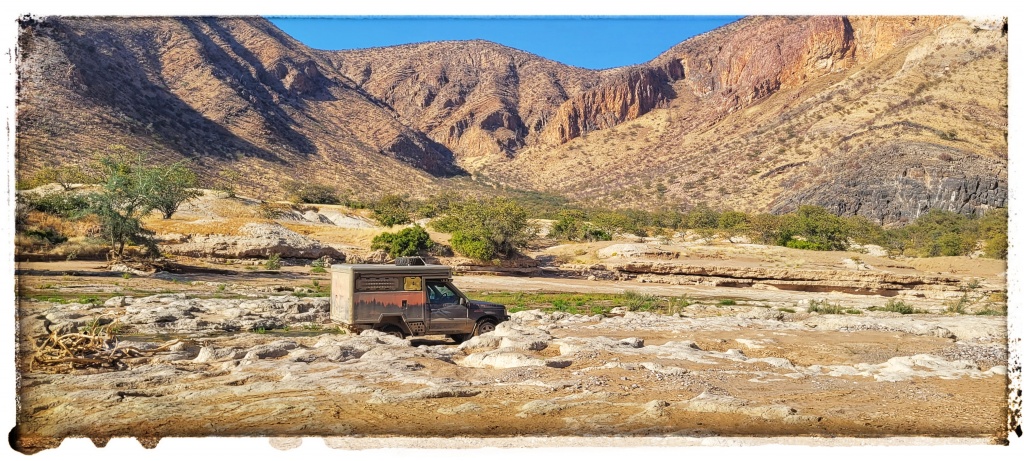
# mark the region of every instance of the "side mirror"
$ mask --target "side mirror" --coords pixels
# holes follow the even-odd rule
[[[463,306],[467,306],[469,304],[466,298],[459,297],[459,304]]]

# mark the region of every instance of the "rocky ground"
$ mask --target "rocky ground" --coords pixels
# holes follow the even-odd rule
[[[148,278],[145,282],[174,284],[178,292],[141,296],[106,296],[83,304],[25,300],[19,304],[19,433],[22,446],[44,448],[65,437],[247,435],[284,436],[386,435],[391,436],[640,435],[735,436],[743,435],[872,436],[931,435],[1001,439],[1006,422],[1006,317],[864,311],[858,315],[825,315],[807,312],[807,302],[797,293],[733,288],[749,295],[731,306],[700,299],[674,315],[616,309],[604,316],[530,310],[517,312],[495,331],[458,345],[443,337],[400,339],[370,331],[353,336],[328,323],[329,301],[294,288],[291,293],[268,293],[267,285],[187,283]],[[31,367],[32,339],[49,331],[84,330],[99,325],[115,329],[118,338],[106,347],[144,350],[177,341],[163,352],[121,360],[115,367],[58,373]],[[538,284],[563,284],[566,291],[600,285],[607,291],[638,287],[702,296],[697,287],[563,279],[474,276],[456,279],[467,290],[536,290]],[[112,278],[78,276],[64,283],[94,291]],[[874,296],[832,293],[833,298],[848,305]],[[32,285],[38,276],[24,275],[20,283]],[[276,283],[288,283],[286,273]]]
[[[1007,435],[1006,262],[981,258],[890,258],[870,246],[846,252],[812,252],[682,234],[652,238],[621,236],[615,241],[571,244],[541,243],[517,264],[486,267],[448,258],[461,274],[454,283],[467,292],[619,294],[630,291],[689,303],[671,311],[636,312],[614,305],[580,314],[552,310],[553,304],[523,306],[495,331],[459,345],[441,336],[400,340],[371,331],[350,335],[329,320],[329,274],[313,272],[311,257],[373,262],[368,241],[381,230],[357,213],[336,205],[301,211],[283,205],[276,219],[258,219],[258,203],[206,194],[169,220],[149,219],[170,259],[148,270],[24,254],[18,263],[18,444],[26,452],[53,446],[66,437],[153,437],[218,435],[311,436],[745,436],[939,436],[998,441]],[[107,366],[42,366],[32,358],[42,337],[88,329],[114,333],[101,347],[115,360]],[[876,310],[890,301],[901,301],[918,312],[906,315]],[[845,314],[820,314],[810,308],[820,301],[842,306]],[[273,252],[283,255],[280,270],[267,270],[265,257]],[[962,296],[969,299],[961,315],[946,312]]]

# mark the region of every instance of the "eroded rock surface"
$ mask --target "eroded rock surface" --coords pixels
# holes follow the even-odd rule
[[[281,296],[251,299],[193,299],[178,295],[114,298],[101,305],[58,305],[47,311],[35,328],[66,322],[68,328],[98,318],[162,336],[121,342],[144,350],[158,346],[170,331],[181,336],[181,342],[155,356],[134,358],[125,371],[60,374],[24,371],[21,414],[29,431],[46,436],[64,436],[84,431],[101,435],[150,433],[159,435],[328,434],[452,434],[473,427],[505,433],[659,434],[707,430],[730,434],[730,427],[760,428],[760,433],[841,433],[889,434],[913,425],[943,424],[947,433],[975,432],[1000,419],[1002,404],[988,397],[1001,395],[1007,368],[992,351],[1005,346],[1005,319],[998,317],[876,313],[858,315],[770,314],[774,309],[744,304],[736,305],[737,315],[692,317],[620,310],[606,317],[534,310],[517,312],[493,331],[458,344],[437,337],[401,339],[370,329],[359,334],[315,333],[285,337],[247,332],[222,335],[229,325],[289,324],[311,312],[326,322],[327,299]],[[186,415],[195,423],[185,426],[167,423],[172,415]],[[927,423],[907,416],[909,407],[929,415]],[[882,426],[867,429],[856,422],[869,417]],[[892,413],[878,414],[877,404],[893,408]],[[430,427],[409,422],[430,419]]]
[[[191,235],[186,237],[184,242],[162,245],[163,250],[171,254],[196,257],[213,257],[236,258],[267,257],[274,253],[286,258],[301,258],[314,259],[327,256],[343,263],[345,255],[337,249],[290,230],[276,223],[250,223],[239,228],[239,235]]]

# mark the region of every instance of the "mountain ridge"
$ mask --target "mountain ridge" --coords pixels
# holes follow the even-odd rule
[[[111,144],[124,144],[166,160],[190,158],[207,181],[216,181],[225,169],[251,172],[245,190],[274,195],[284,179],[330,183],[355,195],[396,191],[419,195],[446,188],[510,187],[544,191],[608,206],[685,207],[701,202],[755,211],[781,211],[801,201],[881,220],[907,220],[932,205],[966,213],[1005,203],[1006,41],[998,23],[979,23],[956,17],[772,17],[747,17],[676,44],[647,63],[602,70],[574,67],[486,40],[433,42],[343,51],[315,50],[293,39],[263,18],[45,18],[21,23],[18,104],[18,173],[24,177],[47,160],[76,163]],[[894,181],[889,175],[926,160],[921,155],[973,161],[966,176],[944,164],[926,168],[921,180],[896,191],[897,196],[880,195],[876,184]],[[885,151],[891,168],[859,169],[862,181],[839,183],[849,159]],[[897,150],[879,150],[859,132],[887,136]],[[968,183],[990,185],[989,193],[968,193]],[[709,172],[721,184],[707,185]],[[475,180],[451,180],[470,173]]]

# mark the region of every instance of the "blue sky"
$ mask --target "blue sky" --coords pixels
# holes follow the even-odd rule
[[[291,36],[313,48],[331,50],[377,47],[429,41],[484,39],[533,53],[565,64],[592,69],[602,69],[646,62],[672,46],[688,38],[737,20],[740,16],[556,17],[268,17],[272,22]]]

